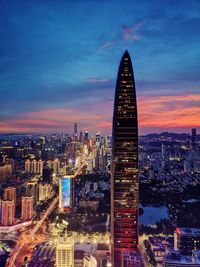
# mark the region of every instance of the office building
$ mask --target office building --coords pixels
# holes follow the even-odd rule
[[[56,247],[56,267],[74,267],[74,240],[71,238],[73,237],[64,236],[66,237],[62,237],[58,238],[57,244]]]
[[[74,182],[73,180],[74,176],[65,176],[59,180],[59,208],[61,211],[68,210],[73,206],[73,198],[74,191],[73,186]]]
[[[138,198],[138,129],[137,110],[135,84],[133,70],[130,55],[126,50],[120,62],[116,86],[114,106],[113,123],[112,157],[111,203],[111,231],[112,253],[112,267],[122,267],[122,252],[130,252],[137,251],[138,241],[138,207],[139,203]]]

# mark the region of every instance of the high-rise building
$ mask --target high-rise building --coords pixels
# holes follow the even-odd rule
[[[76,122],[74,125],[74,137],[75,141],[78,141],[78,133],[77,135],[78,131],[78,127]]]
[[[26,195],[30,197],[33,196],[33,201],[34,205],[37,203],[38,199],[39,192],[37,191],[39,190],[38,187],[37,181],[30,181],[32,182],[28,182],[26,185]]]
[[[134,75],[130,56],[127,50],[126,50],[121,60],[119,68],[116,86],[114,106],[113,121],[112,159],[111,202],[111,224],[112,258],[112,267],[122,267],[122,253],[127,252],[137,251],[138,241],[138,207],[139,203],[138,196],[138,129],[137,108]]]
[[[85,134],[84,139],[85,143],[88,143],[89,137],[88,131],[85,131]]]
[[[59,179],[59,208],[61,211],[71,209],[69,208],[73,207],[74,191],[74,182],[73,180],[74,176],[70,176],[68,175]]]
[[[165,146],[166,145],[162,144],[161,149],[161,155],[164,160],[165,158],[165,152],[166,148],[165,150]]]
[[[22,197],[22,207],[21,216],[22,220],[31,220],[33,216],[33,205],[34,199],[33,201],[33,196],[24,196],[26,197]]]
[[[14,200],[16,203],[16,188],[14,187],[8,187],[4,189],[4,200]]]
[[[64,236],[66,237],[62,237],[58,238],[58,241],[56,247],[56,267],[74,267],[74,240],[71,238],[73,237]]]
[[[81,130],[80,132],[79,140],[82,144],[83,138],[83,134]]]
[[[53,173],[53,169],[48,167],[47,165],[45,166],[44,166],[42,174],[42,178],[43,182],[50,183],[51,185],[52,181]]]
[[[14,215],[15,217],[16,203],[16,188],[14,187],[8,187],[4,189],[4,191],[3,196],[4,200],[9,201],[14,201]]]
[[[28,173],[42,174],[43,168],[43,162],[42,160],[36,161],[38,160],[26,160],[25,163],[25,172]]]
[[[12,226],[14,224],[15,220],[15,204],[14,200],[2,200],[0,201],[0,205],[1,225],[4,226]]]
[[[52,185],[50,184],[45,183],[41,183],[40,182],[39,187],[38,194],[39,192],[38,199],[39,201],[43,201],[47,199],[50,195],[52,191]]]
[[[12,169],[13,169],[11,164],[6,164],[8,163],[4,164],[1,166],[0,167],[0,180],[4,180],[1,178],[4,178],[10,176],[12,173]]]
[[[51,169],[52,169],[54,174],[56,174],[56,175],[60,173],[60,161],[58,159],[58,158],[54,160],[48,160],[47,162],[47,166]]]

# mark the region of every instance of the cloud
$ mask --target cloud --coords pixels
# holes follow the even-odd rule
[[[75,109],[61,108],[50,108],[42,109],[37,111],[27,112],[18,115],[14,118],[6,120],[0,122],[0,132],[41,132],[45,133],[53,131],[62,131],[69,132],[73,129],[73,125],[76,121],[80,128],[84,130],[85,129],[89,129],[95,131],[96,129],[96,125],[104,120],[105,116],[104,109],[100,112],[100,108],[95,105],[91,106],[87,106],[87,109],[80,111]]]
[[[109,80],[105,78],[95,77],[91,77],[86,80],[92,83],[99,83],[106,82]]]
[[[0,122],[0,132],[41,132],[45,133],[55,131],[72,132],[74,122],[77,122],[79,129],[88,130],[95,133],[98,129],[105,133],[111,134],[113,105],[113,101],[101,101],[101,102],[88,105],[82,109],[80,107],[74,108],[48,108],[30,112],[26,112],[11,119]],[[142,96],[138,97],[138,103],[139,125],[140,132],[146,133],[150,132],[173,131],[177,131],[181,132],[188,131],[192,128],[200,128],[200,94],[185,94],[176,96],[172,95],[150,96]]]
[[[140,40],[141,38],[142,37],[138,34],[138,30],[143,26],[144,22],[145,21],[141,21],[141,22],[135,24],[131,26],[129,26],[123,25],[122,28],[122,36],[123,40],[127,41],[128,40]]]
[[[121,42],[128,41],[133,40],[131,41],[136,41],[141,39],[141,34],[140,36],[138,32],[139,30],[143,25],[144,23],[144,21],[140,21],[140,22],[134,24],[130,26],[124,25],[122,25],[119,32],[113,40],[107,41],[103,43],[100,47],[100,49],[103,49],[108,48],[117,44],[120,44]]]
[[[104,43],[100,46],[100,49],[104,49],[111,46],[115,45],[117,43],[114,41],[108,41]]]
[[[161,96],[153,97],[149,96],[147,97],[143,96],[138,98],[139,120],[139,124],[140,128],[146,129],[151,128],[157,128],[157,132],[159,129],[172,130],[183,129],[187,130],[194,127],[200,127],[200,94],[187,94],[189,95],[169,96]]]

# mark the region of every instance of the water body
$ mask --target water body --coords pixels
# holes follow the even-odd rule
[[[140,224],[144,224],[146,225],[150,224],[154,224],[162,219],[168,218],[168,210],[166,206],[156,206],[150,205],[146,206],[140,205],[140,206],[144,211],[143,216],[142,214],[139,218]]]

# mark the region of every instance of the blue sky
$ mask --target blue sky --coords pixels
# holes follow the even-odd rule
[[[85,1],[15,0],[0,0],[0,86],[1,98],[0,131],[30,132],[71,131],[75,120],[81,128],[93,131],[99,129],[105,132],[110,132],[113,100],[116,79],[119,61],[125,49],[129,50],[132,60],[136,80],[141,133],[166,130],[187,131],[192,127],[200,127],[199,107],[200,103],[200,11],[200,0],[162,1],[157,0],[145,1]],[[166,109],[174,112],[170,121],[166,119]],[[184,113],[191,116],[184,120]],[[162,113],[160,119],[156,118],[158,114]],[[154,123],[150,120],[155,118]]]

